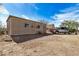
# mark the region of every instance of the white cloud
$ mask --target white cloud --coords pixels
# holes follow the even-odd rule
[[[9,12],[4,8],[2,4],[0,4],[0,22],[1,20],[3,27],[5,25],[6,27],[6,21],[9,15]]]
[[[29,19],[30,19],[28,16],[24,15],[22,15],[22,18]]]
[[[38,15],[32,16],[29,17],[25,15],[21,15],[21,17],[27,19],[39,22],[42,20],[44,20],[44,21],[49,23],[50,21],[50,20],[44,17]]]
[[[17,3],[19,4],[14,4],[14,6],[20,9],[25,6],[28,8],[26,9],[33,9],[38,10],[39,9],[36,4],[37,3],[31,3],[25,4],[21,4]]]
[[[40,9],[36,6],[33,7],[37,10]]]
[[[36,5],[35,3],[31,3],[29,4],[32,8],[33,6],[37,11],[39,9]]]
[[[0,13],[5,14],[9,14],[9,12],[4,8],[2,4],[0,4]]]
[[[0,21],[2,22],[2,26],[5,26],[6,28],[6,21],[9,16],[10,15],[6,15],[0,14]]]
[[[56,23],[60,23],[65,20],[75,20],[79,22],[79,4],[76,4],[75,6],[67,8],[63,10],[60,10],[60,13],[56,14],[53,16],[50,17],[55,20]],[[56,25],[57,27],[57,24]]]

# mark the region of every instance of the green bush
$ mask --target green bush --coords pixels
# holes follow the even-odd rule
[[[5,30],[6,32],[5,28],[0,28],[0,35],[1,35],[5,34]]]
[[[78,22],[75,20],[64,20],[61,24],[60,26],[63,26],[68,28],[70,32],[76,32],[78,27],[79,27],[79,22]]]
[[[73,32],[72,33],[76,32],[76,29],[69,29],[69,32]]]

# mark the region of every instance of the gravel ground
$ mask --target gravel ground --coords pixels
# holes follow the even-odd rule
[[[4,36],[0,36],[0,55],[3,56],[77,56],[78,55],[79,57],[79,35],[52,35],[44,36],[37,38],[33,38],[35,39],[30,40],[20,43],[18,43],[11,41],[11,37],[10,37],[7,35],[2,35]],[[10,41],[7,41],[8,40]]]

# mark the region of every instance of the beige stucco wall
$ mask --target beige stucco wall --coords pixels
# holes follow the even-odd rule
[[[29,34],[36,34],[39,30],[41,33],[45,33],[46,31],[46,25],[38,22],[30,21],[32,20],[27,20],[20,18],[10,16],[8,21],[7,22],[8,27],[7,25],[8,31],[8,33],[11,35],[16,35]],[[24,27],[26,23],[30,25],[26,27]],[[38,30],[37,26],[40,25],[40,28]],[[33,27],[32,28],[32,26],[33,26]]]

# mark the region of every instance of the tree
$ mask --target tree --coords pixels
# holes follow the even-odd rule
[[[3,35],[6,30],[6,28],[2,26],[2,22],[0,20],[0,36],[2,33]]]
[[[2,29],[2,22],[0,20],[0,32]]]
[[[67,27],[70,31],[77,30],[78,30],[79,24],[77,21],[73,20],[66,20],[62,22],[60,26],[60,27],[64,26],[62,27]]]

